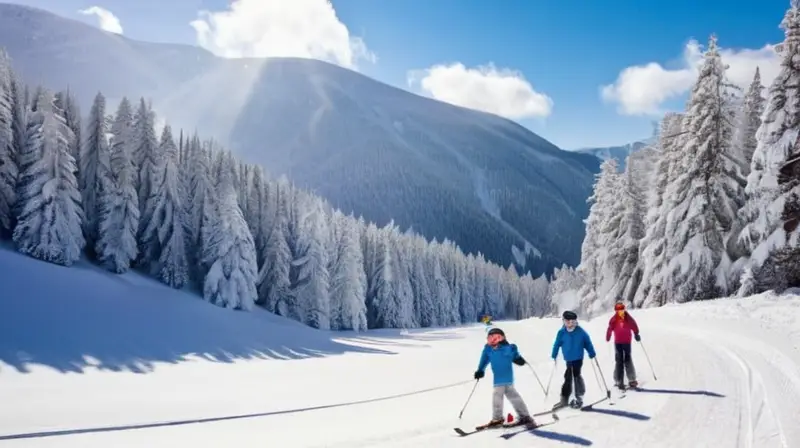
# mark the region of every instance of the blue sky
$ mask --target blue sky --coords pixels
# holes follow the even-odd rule
[[[749,82],[757,64],[768,82],[777,72],[778,59],[768,45],[780,42],[784,33],[778,27],[789,0],[673,0],[665,3],[645,0],[606,0],[599,2],[560,0],[332,0],[335,15],[326,10],[325,0],[238,0],[242,11],[210,27],[206,47],[221,55],[292,55],[316,57],[348,66],[383,82],[439,99],[508,116],[565,149],[622,144],[651,135],[653,122],[666,110],[681,108],[702,51],[692,40],[704,46],[710,33],[717,33],[732,81],[743,86]],[[117,16],[127,37],[144,40],[198,44],[198,33],[189,23],[198,18],[198,11],[225,12],[234,2],[226,0],[20,0],[16,2],[47,9],[59,14],[98,25],[98,18],[77,12],[95,5]]]

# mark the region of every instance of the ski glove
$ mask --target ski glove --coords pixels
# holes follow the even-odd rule
[[[639,334],[635,334],[634,337],[636,341],[641,341],[641,336]]]
[[[474,379],[478,380],[484,377],[484,372],[480,370],[479,370],[474,373]]]
[[[517,365],[522,366],[526,364],[526,363],[525,359],[520,356],[520,357],[515,358],[512,362]]]

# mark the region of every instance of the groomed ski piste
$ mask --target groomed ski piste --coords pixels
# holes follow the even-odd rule
[[[531,447],[570,446],[625,447],[799,447],[800,438],[800,296],[771,294],[630,311],[639,322],[643,342],[658,379],[654,378],[640,345],[635,344],[633,354],[642,388],[597,404],[591,411],[561,410],[559,421],[536,430],[495,429],[460,438],[452,428],[469,429],[489,421],[491,408],[491,371],[481,380],[461,419],[459,413],[475,383],[472,379],[485,338],[484,325],[447,329],[334,333],[317,331],[259,310],[249,313],[230,311],[205,303],[196,296],[164,287],[137,274],[111,275],[84,263],[67,269],[45,263],[0,248],[0,447],[343,447]],[[550,350],[560,319],[531,319],[517,322],[497,322],[546,384],[551,369]],[[546,409],[556,401],[564,370],[560,358],[547,402],[529,367],[515,367],[517,387],[533,413]],[[611,348],[603,338],[609,315],[581,323],[591,334],[606,381],[611,382],[613,363]],[[606,396],[587,361],[583,370],[587,387],[586,404]]]

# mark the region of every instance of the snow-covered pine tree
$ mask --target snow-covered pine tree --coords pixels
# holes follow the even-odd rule
[[[133,124],[133,113],[130,102],[124,96],[118,107],[115,119],[111,127],[111,147],[110,151],[111,187],[103,192],[99,198],[100,213],[98,217],[99,233],[95,251],[100,262],[105,268],[113,272],[122,273],[127,272],[138,253],[137,240],[139,221],[139,201],[135,186],[136,170],[131,159],[135,142]]]
[[[615,238],[608,232],[617,231],[612,228],[611,220],[616,213],[617,222],[621,217],[621,211],[618,196],[620,185],[617,160],[613,158],[609,158],[601,164],[600,171],[596,176],[593,194],[586,200],[592,204],[586,222],[586,233],[581,250],[581,261],[577,270],[585,281],[580,291],[582,309],[589,309],[604,298],[611,284],[606,282],[613,281],[612,273],[608,271],[608,244]]]
[[[739,237],[740,242],[747,248],[750,256],[746,263],[755,277],[754,283],[768,288],[773,282],[772,267],[761,268],[773,252],[785,244],[785,232],[781,224],[785,198],[781,193],[778,183],[779,170],[786,162],[800,130],[800,97],[797,93],[797,87],[800,83],[800,11],[795,0],[780,23],[786,34],[783,46],[781,70],[770,86],[761,125],[756,134],[758,144],[754,152],[746,188],[747,202],[741,212],[746,223]]]
[[[633,300],[634,307],[640,307],[654,303],[659,304],[666,303],[666,294],[661,276],[666,265],[666,242],[665,235],[668,209],[670,205],[670,198],[665,196],[667,186],[673,181],[680,155],[680,151],[688,135],[684,130],[685,115],[680,113],[667,113],[661,121],[658,144],[660,148],[658,161],[656,166],[655,177],[648,203],[648,211],[645,219],[646,227],[645,235],[640,244],[639,269],[642,274],[642,278]]]
[[[365,271],[367,275],[367,290],[366,299],[368,323],[369,328],[402,328],[402,321],[396,302],[393,286],[394,264],[391,256],[390,245],[387,234],[373,224],[369,224],[366,229],[365,236]]]
[[[94,247],[98,238],[99,220],[101,206],[99,198],[106,194],[111,187],[110,162],[110,156],[106,118],[106,101],[102,93],[98,93],[95,98],[88,118],[85,140],[81,146],[79,180],[82,197],[82,202],[85,218],[83,222],[84,234],[86,238],[87,250],[91,256],[95,258]]]
[[[69,154],[69,142],[73,137],[63,118],[55,107],[53,94],[42,89],[36,101],[36,111],[30,115],[26,135],[26,146],[20,155],[24,168],[18,179],[17,197],[19,206],[18,221],[13,233],[13,241],[20,252],[48,262],[69,266],[79,259],[85,244],[81,229],[82,212],[81,207],[81,197],[74,174],[76,170],[74,158]]]
[[[667,196],[672,198],[666,224],[667,257],[669,264],[664,277],[669,299],[678,302],[709,299],[726,292],[725,274],[717,271],[727,269],[724,239],[730,230],[738,208],[739,180],[735,178],[731,153],[732,119],[726,112],[730,110],[726,103],[725,90],[727,83],[725,75],[726,67],[722,62],[715,36],[712,36],[687,106],[687,128],[689,137],[681,152],[681,165],[675,179],[667,188]]]
[[[59,109],[63,110],[65,120],[67,125],[72,131],[74,135],[74,139],[70,143],[70,150],[79,167],[80,165],[79,161],[82,143],[82,121],[79,107],[73,95],[68,90],[60,92],[56,95],[56,104]]]
[[[19,172],[17,164],[17,158],[14,135],[14,111],[16,99],[14,93],[10,61],[4,49],[0,48],[0,238],[5,239],[12,235],[14,224],[14,209],[16,201],[16,185]]]
[[[353,330],[358,331],[367,329],[366,307],[365,300],[367,281],[363,265],[363,257],[360,244],[360,228],[355,218],[345,216],[339,211],[335,211],[332,217],[332,225],[336,230],[332,233],[337,236],[331,273],[330,280],[331,330]]]
[[[159,175],[157,168],[161,154],[159,152],[159,143],[155,129],[155,115],[142,97],[135,117],[134,133],[136,140],[135,148],[133,154],[133,161],[138,173],[136,185],[139,200],[140,214],[140,233],[144,230],[147,222],[152,221],[147,209],[147,201]],[[143,252],[140,245],[140,254],[145,253]],[[141,243],[141,234],[139,238]]]
[[[207,252],[208,244],[214,233],[213,227],[217,214],[214,191],[210,178],[210,154],[202,148],[199,138],[196,134],[190,140],[187,145],[186,153],[189,175],[189,182],[187,194],[187,220],[186,224],[187,248],[187,257],[190,267],[190,276],[195,284],[203,284],[209,265],[216,255]]]
[[[330,306],[329,289],[330,281],[327,269],[327,243],[325,239],[328,233],[326,219],[321,199],[307,196],[298,204],[299,222],[297,245],[290,276],[292,282],[290,291],[299,309],[301,321],[315,328],[330,329]]]
[[[604,300],[600,302],[601,307],[593,311],[604,311],[612,308],[614,302],[621,299],[627,303],[632,302],[640,280],[641,272],[638,268],[639,260],[640,242],[645,236],[644,220],[645,216],[645,191],[639,188],[641,183],[637,177],[639,166],[629,155],[626,162],[625,172],[620,179],[620,187],[618,191],[617,200],[621,207],[621,218],[617,227],[617,233],[615,238],[608,243],[608,260],[614,271],[614,283]]]
[[[382,231],[386,232],[388,241],[390,246],[389,250],[391,258],[393,262],[393,282],[392,286],[395,293],[396,306],[400,320],[396,326],[400,328],[410,328],[415,326],[413,289],[411,285],[410,276],[411,265],[410,260],[406,256],[408,243],[394,223],[390,222]]]
[[[150,178],[153,187],[146,202],[145,211],[144,229],[141,233],[142,258],[149,272],[160,281],[174,288],[181,289],[188,279],[188,265],[186,256],[184,231],[182,219],[183,207],[181,200],[178,182],[177,149],[172,135],[170,126],[166,125],[163,130],[154,176]]]
[[[412,287],[413,297],[414,320],[420,327],[429,327],[439,325],[438,317],[435,308],[434,296],[431,291],[429,278],[430,272],[426,268],[425,252],[427,243],[423,238],[417,235],[410,236],[412,242],[410,247],[409,256],[410,270],[409,275],[410,283]]]
[[[744,176],[748,176],[750,172],[750,168],[754,153],[758,143],[756,133],[761,124],[761,117],[764,111],[765,101],[763,94],[764,87],[761,83],[761,77],[759,68],[757,66],[754,77],[742,101],[742,106],[739,112],[734,133],[733,144],[734,153],[736,157],[741,163],[740,167]]]
[[[222,172],[218,196],[218,210],[213,231],[208,242],[209,250],[216,255],[205,278],[203,293],[205,300],[222,307],[236,309],[251,310],[257,297],[256,285],[258,274],[254,242],[238,203],[238,196],[233,183],[235,166],[229,158]]]
[[[290,202],[294,199],[289,186],[285,181],[278,181],[269,190],[271,198],[270,203],[274,203],[276,207],[265,250],[263,257],[265,261],[259,273],[258,286],[259,299],[258,304],[264,306],[267,310],[282,316],[288,316],[295,313],[293,302],[290,297],[290,268],[292,260],[292,253],[288,243],[289,234]]]

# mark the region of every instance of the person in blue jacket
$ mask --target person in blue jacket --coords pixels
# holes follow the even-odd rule
[[[583,406],[583,399],[586,389],[581,373],[584,356],[584,349],[588,354],[590,359],[594,359],[596,355],[590,336],[583,328],[578,325],[576,312],[566,310],[562,315],[564,325],[557,333],[552,350],[551,358],[555,361],[560,348],[567,366],[564,375],[564,382],[561,389],[560,401],[554,408],[564,407],[568,405],[577,408]],[[575,385],[575,400],[569,404],[573,381]]]
[[[491,365],[493,376],[493,382],[492,419],[485,427],[495,427],[503,424],[503,411],[504,397],[508,398],[518,416],[518,423],[535,425],[526,405],[514,386],[513,364],[525,365],[526,361],[520,356],[517,346],[508,342],[503,331],[498,328],[493,328],[487,332],[487,341],[482,352],[477,370],[474,374],[474,379],[479,380],[484,377],[484,371],[487,365]]]

